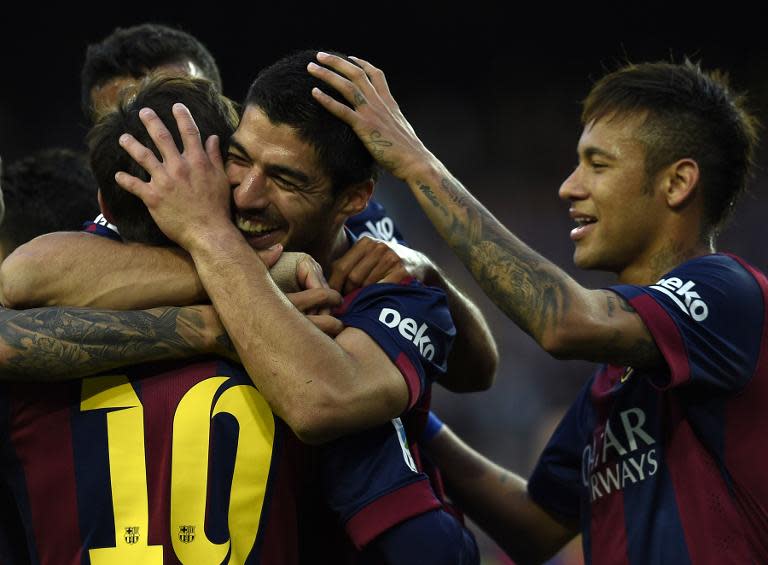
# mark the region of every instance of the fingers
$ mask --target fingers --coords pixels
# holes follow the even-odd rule
[[[328,281],[330,287],[340,292],[343,290],[348,277],[353,268],[364,258],[367,252],[367,243],[370,238],[361,238],[343,255],[332,263],[331,268],[331,274]]]
[[[268,269],[275,265],[281,256],[283,250],[283,246],[278,243],[266,249],[258,251],[257,254]]]
[[[363,69],[377,92],[384,98],[394,104],[397,104],[390,91],[384,72],[365,60],[354,56],[348,57],[358,63]]]
[[[324,288],[329,288],[329,284],[326,280],[321,267],[311,256],[305,254],[305,257],[301,260],[297,266],[296,274],[300,285],[303,289]]]
[[[119,145],[153,178],[162,175],[164,171],[162,164],[151,150],[135,139],[132,135],[125,133],[118,140]]]
[[[134,176],[119,170],[115,175],[115,181],[120,187],[138,197],[150,208],[152,207],[151,189],[148,183],[141,180]]]
[[[179,157],[179,152],[171,133],[162,121],[152,109],[148,108],[142,108],[139,112],[140,119],[158,150],[161,156],[163,162]],[[133,154],[130,155],[144,166]]]
[[[193,157],[204,153],[199,130],[188,108],[183,103],[174,103],[172,110],[182,142],[183,150],[185,154]]]
[[[340,294],[332,289],[326,288],[315,288],[287,294],[285,295],[297,309],[303,313],[315,310],[321,310],[325,308],[334,308],[342,305],[342,298]]]
[[[344,328],[343,323],[335,317],[328,315],[310,315],[306,318],[313,323],[317,328],[330,337],[335,338]]]
[[[211,135],[206,141],[205,146],[205,150],[210,160],[215,167],[223,169],[224,165],[223,157],[221,152],[220,143],[220,138],[216,135]]]

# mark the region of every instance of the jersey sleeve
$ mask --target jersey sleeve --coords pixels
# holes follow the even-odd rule
[[[111,239],[115,241],[122,242],[122,238],[116,226],[108,222],[102,214],[100,214],[92,221],[84,222],[82,229],[83,231]]]
[[[589,392],[594,378],[585,384],[576,400],[560,422],[541,455],[528,481],[527,490],[532,500],[548,512],[558,517],[568,520],[577,520],[580,514],[581,494],[583,485],[582,466],[583,448],[590,442],[590,428]]]
[[[404,245],[408,245],[401,233],[395,224],[393,219],[387,215],[385,208],[378,202],[370,198],[367,208],[362,212],[349,218],[345,225],[354,235],[357,239],[363,236],[368,236],[385,241],[394,241]]]
[[[732,256],[717,254],[696,259],[683,264],[666,275],[655,284],[646,287],[626,285],[610,287],[613,291],[625,298],[641,317],[666,361],[668,370],[652,378],[652,384],[662,389],[693,383],[704,384],[726,391],[740,390],[749,382],[756,369],[760,353],[760,345],[766,320],[764,290],[756,277],[761,275]]]
[[[376,284],[360,289],[345,297],[342,307],[336,311],[337,317],[347,326],[362,330],[374,340],[401,372],[409,388],[409,401],[407,409],[412,408],[423,394],[428,384],[438,379],[446,370],[446,362],[456,331],[449,312],[446,295],[441,289],[425,286],[414,279],[409,279],[400,284]]]
[[[328,505],[338,517],[349,537],[358,549],[364,547],[387,530],[412,518],[441,507],[425,474],[418,471],[410,452],[403,427],[399,418],[387,424],[344,437],[324,445],[321,449],[321,478],[323,494]]]

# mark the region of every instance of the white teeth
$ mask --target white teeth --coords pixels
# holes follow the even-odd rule
[[[269,224],[247,220],[237,215],[236,220],[236,226],[242,231],[249,233],[258,234],[271,231],[277,228],[277,226]]]

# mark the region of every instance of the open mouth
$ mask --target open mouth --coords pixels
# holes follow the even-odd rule
[[[264,221],[244,218],[237,214],[235,218],[235,223],[237,227],[243,234],[252,247],[261,249],[269,247],[279,242],[284,233],[282,226]]]
[[[573,241],[577,241],[587,235],[592,228],[597,222],[596,218],[589,216],[578,216],[580,217],[573,218],[577,227],[570,231],[570,236]]]

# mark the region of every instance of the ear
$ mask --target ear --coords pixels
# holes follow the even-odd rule
[[[374,191],[374,182],[371,178],[360,183],[354,184],[346,188],[339,197],[338,202],[338,214],[347,217],[352,216],[364,211]]]
[[[114,219],[109,209],[103,199],[103,197],[100,189],[98,189],[97,194],[97,198],[99,206],[101,213],[110,224],[115,224]]]
[[[685,158],[677,161],[666,168],[662,178],[664,195],[669,208],[678,209],[684,205],[692,202],[695,195],[698,184],[700,172],[697,162],[689,158]]]

